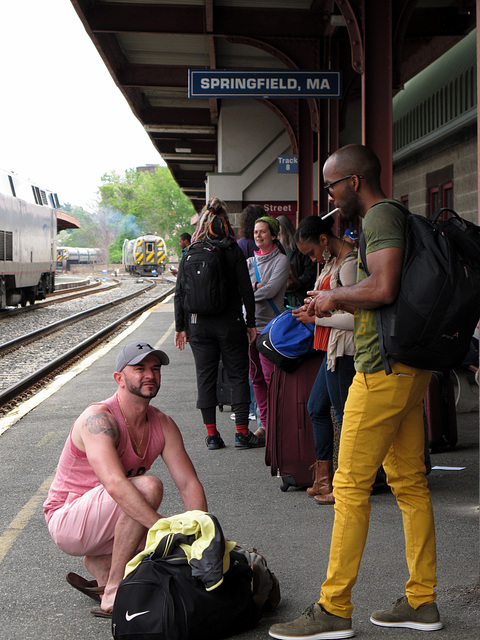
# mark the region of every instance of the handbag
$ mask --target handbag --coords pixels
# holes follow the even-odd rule
[[[291,372],[295,370],[309,353],[313,350],[314,330],[315,325],[302,323],[294,317],[291,310],[287,310],[269,322],[257,338],[256,345],[259,352],[276,365],[286,371]]]

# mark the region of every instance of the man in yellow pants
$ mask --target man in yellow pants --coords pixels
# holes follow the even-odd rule
[[[374,310],[395,300],[399,291],[404,247],[404,214],[384,196],[380,183],[380,163],[375,154],[362,145],[349,145],[334,152],[324,164],[323,175],[330,200],[349,221],[358,216],[363,217],[368,273],[359,260],[357,284],[319,292],[309,292],[315,297],[308,307],[309,313],[321,316],[339,308],[355,314],[356,372],[345,407],[337,470],[334,480],[335,514],[327,574],[319,601],[309,607],[294,621],[272,625],[269,634],[278,639],[302,638],[324,640],[353,637],[351,591],[356,581],[368,530],[370,510],[369,498],[377,470],[383,464],[387,479],[402,512],[409,577],[404,595],[391,609],[374,611],[369,619],[376,625],[430,631],[443,628],[435,601],[436,571],[436,553],[433,511],[425,474],[424,449],[423,400],[431,375],[430,371],[415,368],[390,360],[392,374],[387,376],[383,369]]]

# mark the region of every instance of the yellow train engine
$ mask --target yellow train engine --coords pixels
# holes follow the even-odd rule
[[[157,276],[165,271],[166,259],[166,246],[164,240],[160,236],[149,234],[130,240],[125,240],[122,249],[122,262],[127,272],[133,275],[144,275]]]

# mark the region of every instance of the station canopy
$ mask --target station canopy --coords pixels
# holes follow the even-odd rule
[[[207,173],[217,171],[218,159],[217,135],[221,101],[217,98],[188,98],[188,70],[325,69],[330,53],[335,51],[335,66],[342,72],[344,92],[341,109],[345,109],[349,101],[358,100],[361,89],[362,59],[365,43],[362,27],[362,0],[172,0],[71,0],[79,16],[115,81],[171,171],[176,181],[198,211],[205,202],[205,184]],[[392,96],[407,81],[450,48],[475,27],[475,0],[368,0],[369,4],[391,2],[393,31],[393,79]]]

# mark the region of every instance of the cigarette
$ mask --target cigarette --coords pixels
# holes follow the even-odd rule
[[[336,213],[339,211],[339,208],[336,208],[326,214],[321,218],[322,220],[327,218]]]

